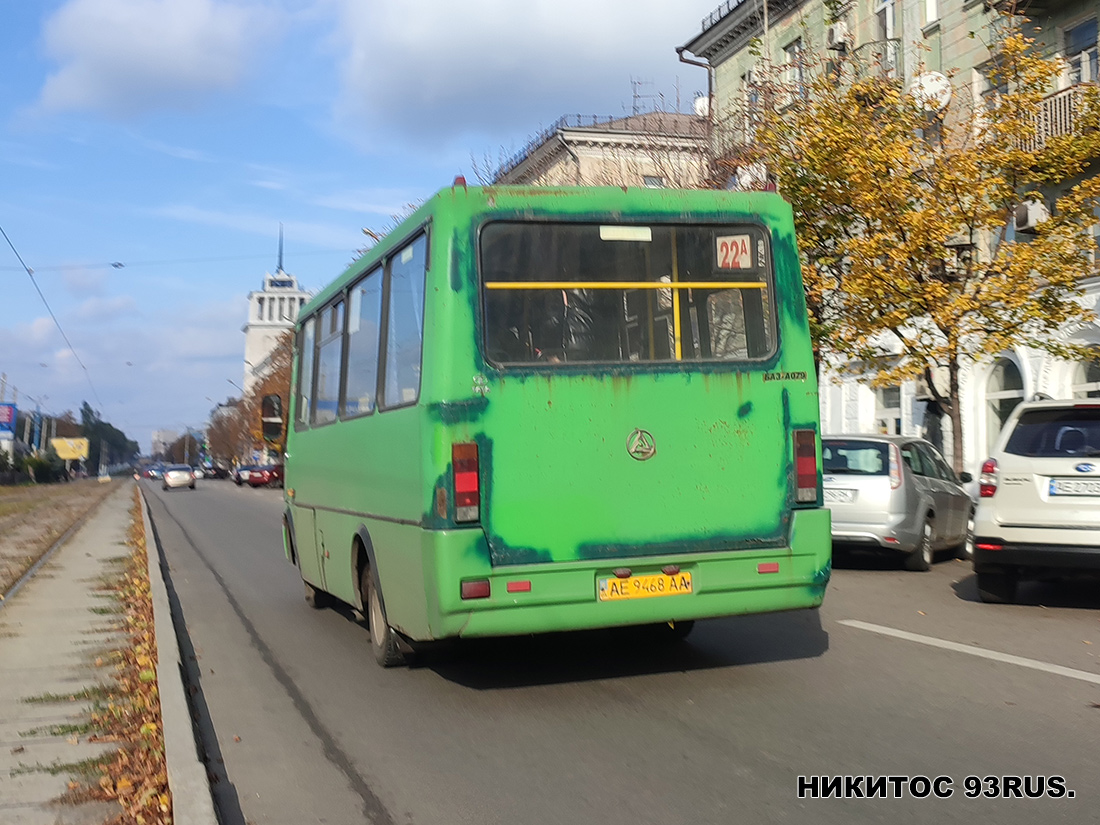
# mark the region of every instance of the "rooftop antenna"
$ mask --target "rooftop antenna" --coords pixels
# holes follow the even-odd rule
[[[637,115],[641,113],[643,109],[643,100],[653,100],[657,98],[656,94],[650,93],[642,94],[643,87],[648,88],[654,85],[652,81],[644,81],[638,78],[632,76],[630,80],[632,88],[633,106],[633,115]]]
[[[283,225],[280,221],[279,228],[278,257],[277,266],[277,273],[283,273]]]

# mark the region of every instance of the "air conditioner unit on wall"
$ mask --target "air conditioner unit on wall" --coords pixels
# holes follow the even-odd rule
[[[1038,224],[1050,218],[1050,213],[1047,207],[1041,201],[1027,200],[1018,205],[1015,212],[1015,231],[1020,232],[1036,232]]]
[[[847,24],[843,21],[836,21],[827,27],[825,36],[826,48],[832,50],[843,50],[847,49],[848,28]]]

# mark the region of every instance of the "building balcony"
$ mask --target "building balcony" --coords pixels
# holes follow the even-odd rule
[[[1079,125],[1080,117],[1086,96],[1091,89],[1095,95],[1100,83],[1078,83],[1066,89],[1047,96],[1041,103],[1039,112],[1036,119],[1036,129],[1034,137],[1024,143],[1024,148],[1031,152],[1043,148],[1049,139],[1072,134]]]

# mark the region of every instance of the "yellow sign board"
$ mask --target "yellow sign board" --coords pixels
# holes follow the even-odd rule
[[[89,442],[87,438],[52,438],[50,443],[60,459],[66,460],[87,459],[89,452]]]

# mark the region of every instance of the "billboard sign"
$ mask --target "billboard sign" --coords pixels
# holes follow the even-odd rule
[[[14,433],[16,425],[17,409],[15,404],[0,403],[0,432],[9,432]]]
[[[87,459],[89,452],[89,440],[86,438],[52,438],[50,443],[60,459],[67,460],[79,460]]]

